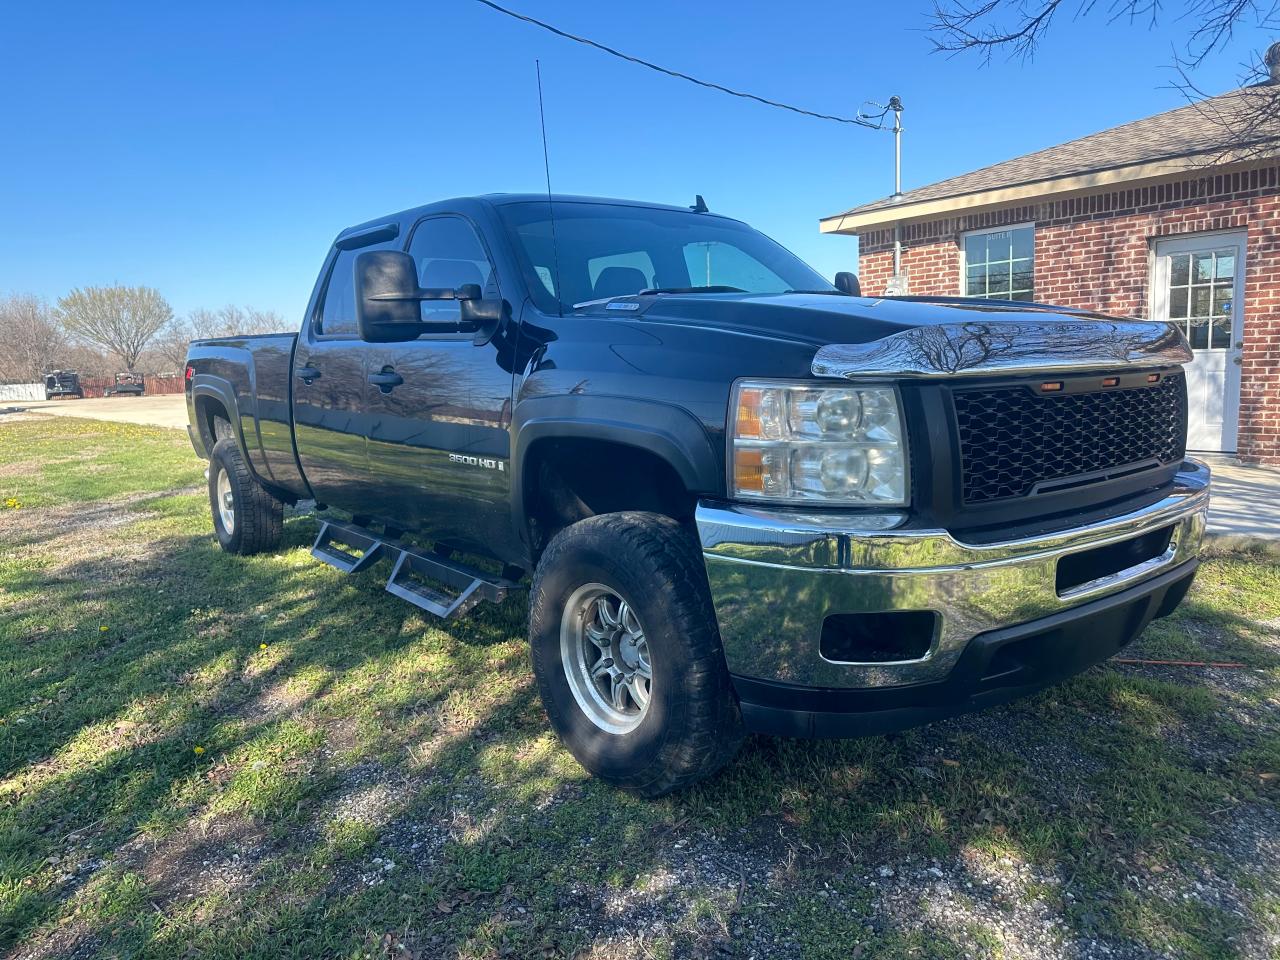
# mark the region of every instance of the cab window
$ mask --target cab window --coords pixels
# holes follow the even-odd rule
[[[369,250],[389,249],[391,245],[388,241],[352,249],[339,250],[331,268],[322,303],[315,322],[315,333],[325,336],[356,336],[358,332],[356,312],[355,261],[359,254]]]
[[[499,297],[494,271],[479,237],[469,222],[457,216],[441,216],[427,219],[419,223],[413,234],[408,251],[417,264],[420,287],[456,289],[465,284],[479,284],[486,299]],[[446,322],[460,320],[460,308],[455,300],[422,301],[422,318],[423,322]]]

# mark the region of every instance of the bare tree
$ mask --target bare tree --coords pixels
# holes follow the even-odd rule
[[[1244,66],[1240,90],[1229,96],[1211,97],[1195,85],[1190,73],[1222,49],[1238,30],[1248,28],[1270,33],[1280,27],[1280,2],[1270,0],[1096,0],[936,0],[929,26],[936,52],[975,55],[987,64],[996,53],[1025,61],[1032,59],[1039,45],[1060,15],[1141,23],[1153,29],[1166,19],[1176,22],[1181,35],[1174,43],[1174,64],[1182,80],[1175,85],[1217,130],[1216,141],[1204,151],[1202,162],[1208,165],[1275,154],[1280,134],[1280,49],[1270,49],[1265,62],[1260,56]]]
[[[177,370],[184,362],[190,340],[218,337],[241,336],[279,332],[287,328],[283,317],[276,312],[232,305],[228,305],[216,310],[199,308],[190,312],[186,317],[171,324],[154,343],[154,350]]]
[[[46,302],[34,296],[14,294],[0,301],[0,379],[27,381],[39,380],[44,373],[58,364],[67,347],[66,337],[54,322],[52,312]]]
[[[97,345],[118,356],[128,370],[133,371],[142,350],[172,319],[173,313],[167,301],[154,288],[113,286],[75,289],[59,300],[57,316],[64,329],[71,335]]]
[[[250,307],[244,308],[233,305],[227,305],[216,311],[200,310],[193,311],[189,316],[192,327],[198,337],[241,336],[279,332],[285,329],[285,322],[279,314],[273,311],[263,311]]]
[[[973,52],[987,60],[1001,51],[1019,59],[1030,59],[1062,10],[1073,11],[1076,19],[1099,16],[1111,21],[1141,22],[1153,28],[1166,16],[1185,26],[1185,36],[1176,44],[1179,62],[1193,68],[1218,51],[1243,25],[1265,30],[1274,30],[1280,20],[1276,19],[1280,4],[1272,0],[1175,0],[1170,4],[1155,0],[1033,0],[936,0],[930,24],[935,50],[948,53]]]

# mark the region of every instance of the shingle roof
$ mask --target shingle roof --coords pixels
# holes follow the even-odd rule
[[[1280,98],[1280,86],[1260,83],[1129,123],[909,191],[898,198],[887,197],[823,219],[827,220],[1018,186],[1186,157],[1189,166],[1207,161],[1227,162],[1270,152],[1269,147],[1280,147],[1280,119],[1274,106]]]

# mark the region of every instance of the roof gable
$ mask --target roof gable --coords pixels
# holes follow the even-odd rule
[[[1135,121],[909,191],[896,198],[887,197],[823,219],[821,228],[827,233],[891,222],[929,211],[942,214],[949,205],[957,209],[974,206],[973,199],[987,193],[1018,188],[1019,199],[1059,192],[1057,187],[1067,184],[1089,185],[1089,181],[1112,182],[1280,153],[1280,119],[1276,107],[1280,86],[1261,83]]]

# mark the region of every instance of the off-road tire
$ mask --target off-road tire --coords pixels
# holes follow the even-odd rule
[[[251,475],[233,438],[216,442],[210,456],[208,491],[215,534],[222,549],[231,553],[247,555],[274,550],[282,540],[283,504],[262,487]],[[218,478],[223,471],[227,475],[234,503],[233,529],[229,532],[224,527],[218,505]]]
[[[541,557],[532,583],[529,627],[533,670],[550,724],[583,767],[606,782],[647,797],[656,797],[710,776],[732,759],[742,740],[742,720],[726,666],[700,551],[694,535],[674,519],[652,513],[629,512],[599,515],[577,522],[556,535]],[[593,723],[572,694],[561,653],[562,618],[571,595],[584,584],[606,584],[631,606],[644,628],[652,659],[652,679],[649,705],[637,727],[622,733],[610,733]]]

